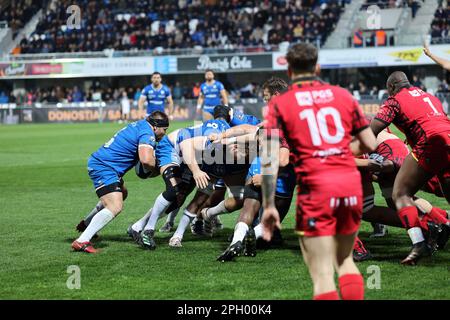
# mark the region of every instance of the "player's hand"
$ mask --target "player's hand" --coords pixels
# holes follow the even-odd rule
[[[223,135],[220,133],[213,133],[208,136],[209,141],[211,141],[213,143],[217,143],[221,142]]]
[[[377,162],[376,160],[370,159],[369,158],[369,162],[368,167],[369,171],[374,172],[380,172],[382,169],[382,163]]]
[[[424,42],[423,50],[424,54],[428,56],[429,58],[431,54],[431,53],[427,44],[425,43]]]
[[[263,213],[262,222],[262,235],[264,240],[269,241],[271,240],[273,233],[274,229],[276,228],[281,230],[281,227],[279,214],[276,208],[274,207],[269,207],[264,209]]]
[[[200,170],[199,170],[194,173],[193,172],[193,177],[196,183],[196,186],[200,189],[205,189],[208,185],[210,178],[207,173],[204,172]]]
[[[171,122],[174,118],[174,116],[173,115],[169,115],[168,117]]]
[[[252,184],[256,187],[261,187],[262,181],[262,176],[261,174],[257,174],[252,177]]]

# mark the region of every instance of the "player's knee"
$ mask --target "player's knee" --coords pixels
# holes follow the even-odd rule
[[[180,178],[181,177],[180,168],[177,166],[172,166],[165,169],[162,175],[166,185],[166,190],[163,192],[163,196],[167,201],[171,202],[175,201],[177,196],[178,190],[178,186],[176,182],[176,180]]]
[[[122,188],[122,193],[123,201],[125,201],[128,196],[128,191],[126,187],[124,185]]]
[[[244,188],[244,199],[253,199],[259,201],[261,201],[261,191],[256,189],[257,188],[252,185],[246,185]]]
[[[107,209],[115,216],[117,216],[123,209],[123,202],[121,201],[116,201],[112,203],[110,203],[108,204]]]

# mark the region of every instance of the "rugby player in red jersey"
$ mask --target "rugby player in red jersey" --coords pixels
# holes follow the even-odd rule
[[[412,241],[413,245],[411,252],[401,263],[414,266],[421,257],[431,255],[432,249],[428,244],[420,227],[419,212],[413,201],[413,195],[429,180],[437,174],[445,198],[450,201],[450,121],[444,112],[440,101],[435,97],[411,85],[406,75],[402,72],[396,71],[389,76],[386,86],[390,96],[382,106],[370,125],[376,136],[391,123],[397,126],[405,135],[412,151],[405,159],[395,179],[392,196],[400,218]],[[448,225],[442,224],[440,232],[448,233]]]
[[[377,224],[386,225],[397,227],[403,227],[402,223],[397,214],[395,205],[392,199],[392,194],[395,178],[404,160],[410,152],[404,142],[386,128],[378,134],[377,139],[378,145],[374,153],[360,157],[355,159],[357,165],[361,172],[362,178],[364,200],[363,207],[363,220]],[[414,201],[420,212],[420,226],[426,232],[433,232],[428,229],[436,229],[437,225],[448,222],[448,216],[446,211],[431,205],[428,201],[415,197]],[[421,188],[422,191],[434,194],[439,197],[443,197],[438,180],[436,175]],[[370,254],[364,247],[363,243],[357,240],[355,244],[354,253],[354,261],[362,261],[370,258]],[[374,202],[375,192],[372,181],[377,182],[388,207],[376,206]],[[438,249],[442,249],[445,243],[438,242]],[[442,240],[446,242],[448,239],[448,235],[446,240],[442,236]],[[429,239],[431,244],[436,239]]]
[[[360,150],[353,150],[361,153],[374,151],[376,144],[376,140],[358,104],[348,91],[336,86],[332,86],[316,78],[318,53],[316,48],[310,44],[301,43],[292,46],[286,56],[288,63],[288,74],[293,82],[286,92],[270,101],[266,118],[266,139],[261,160],[263,179],[262,186],[264,211],[262,221],[264,238],[269,241],[275,228],[280,228],[280,219],[274,203],[275,189],[278,167],[278,149],[276,145],[280,136],[285,138],[290,146],[300,191],[297,200],[296,229],[300,237],[300,244],[304,260],[308,267],[314,285],[314,299],[339,299],[334,279],[335,269],[338,273],[341,298],[345,300],[364,298],[364,281],[352,258],[352,251],[362,214],[362,198],[361,177],[355,163],[350,144],[353,135],[360,141]]]

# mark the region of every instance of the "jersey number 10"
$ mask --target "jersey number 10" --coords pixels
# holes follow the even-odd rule
[[[342,124],[341,117],[339,111],[332,107],[320,108],[316,115],[313,109],[306,109],[300,112],[300,119],[302,120],[306,119],[308,124],[309,129],[313,145],[318,146],[322,145],[322,141],[328,144],[336,144],[340,142],[343,138],[345,134],[345,131]],[[329,119],[333,121],[336,131],[333,136],[330,134],[329,129],[327,122],[327,116],[329,116]]]

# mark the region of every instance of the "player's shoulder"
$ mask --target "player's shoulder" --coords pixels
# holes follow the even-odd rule
[[[151,127],[147,121],[148,120],[143,119],[141,120],[139,120],[130,124],[129,126],[132,126],[137,128],[141,131],[146,131],[154,133]]]

